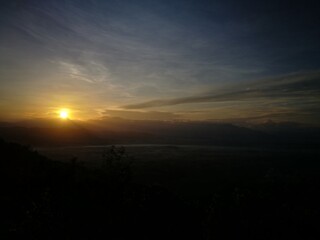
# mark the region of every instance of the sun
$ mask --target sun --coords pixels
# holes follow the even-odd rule
[[[63,110],[60,110],[59,115],[61,119],[68,119],[69,115],[69,114],[68,110],[64,109],[61,109]]]

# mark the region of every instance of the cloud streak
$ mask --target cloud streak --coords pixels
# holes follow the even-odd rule
[[[195,118],[200,119],[246,116],[260,113],[261,109],[273,112],[289,109],[293,113],[298,111],[319,112],[316,107],[319,102],[319,73],[287,74],[296,71],[307,72],[319,68],[319,20],[317,6],[307,10],[306,5],[291,3],[289,7],[298,11],[288,11],[287,7],[279,9],[279,2],[274,0],[263,3],[240,4],[235,1],[231,4],[224,1],[145,1],[113,0],[105,1],[101,0],[83,1],[74,0],[62,1],[48,0],[44,1],[30,0],[28,1],[5,1],[0,10],[0,46],[1,98],[0,109],[7,116],[11,114],[23,117],[27,111],[38,114],[46,112],[48,108],[63,105],[83,109],[79,118],[97,117],[105,109],[119,109],[107,114],[138,119],[156,119]],[[123,107],[127,112],[120,112],[119,105]],[[297,18],[296,12],[301,13],[301,18]],[[275,78],[266,78],[266,76],[281,76]],[[194,110],[203,111],[196,114]]]
[[[133,104],[123,106],[124,109],[139,109],[187,104],[214,102],[243,101],[247,101],[266,100],[264,101],[286,100],[299,99],[303,101],[311,98],[320,103],[319,95],[320,93],[320,72],[310,72],[312,73],[293,74],[261,80],[245,84],[232,85],[227,88],[222,89],[218,91],[217,90],[199,95],[167,99],[159,99]]]
[[[102,114],[104,115],[102,116],[115,117],[126,119],[137,120],[163,120],[161,121],[175,120],[181,118],[181,115],[180,115],[176,113],[160,111],[144,111],[120,110],[116,110],[106,109]]]

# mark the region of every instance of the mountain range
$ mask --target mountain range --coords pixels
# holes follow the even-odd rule
[[[226,123],[179,121],[160,121],[130,120],[118,118],[110,118],[106,119],[83,121],[52,119],[34,119],[8,123],[9,122],[0,122],[0,137],[7,140],[35,146],[50,146],[116,144],[193,144],[201,145],[248,146],[293,146],[318,147],[320,142],[320,128],[291,122],[284,122],[278,123],[270,121],[260,124],[244,126]]]

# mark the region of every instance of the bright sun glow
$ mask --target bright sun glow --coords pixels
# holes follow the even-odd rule
[[[63,119],[67,119],[69,115],[68,111],[64,109],[65,110],[61,110],[59,114],[60,118]]]

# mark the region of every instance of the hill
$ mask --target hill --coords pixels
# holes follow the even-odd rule
[[[0,136],[8,140],[36,146],[59,146],[82,145],[126,144],[176,144],[205,145],[236,146],[259,146],[264,147],[268,146],[287,147],[311,147],[316,148],[320,146],[320,130],[319,128],[289,123],[272,123],[260,124],[245,127],[226,123],[200,122],[179,122],[130,120],[118,119],[111,119],[100,121],[89,121],[85,122],[69,120],[65,121],[57,120],[37,119],[1,125],[0,126]]]

